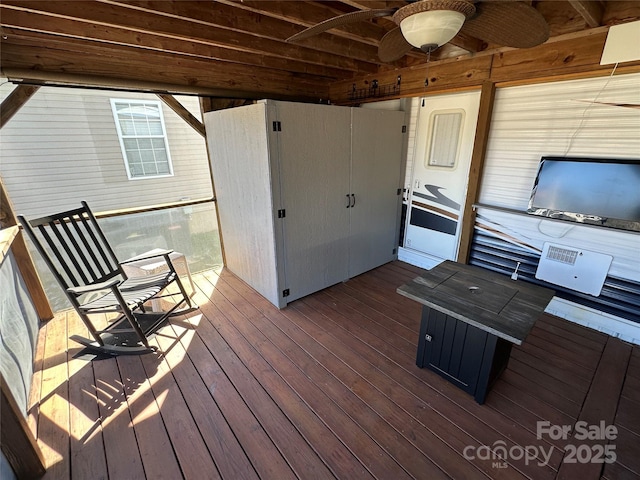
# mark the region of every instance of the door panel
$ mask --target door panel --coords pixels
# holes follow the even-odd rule
[[[467,189],[469,168],[475,135],[480,96],[480,91],[427,97],[419,113],[416,138],[416,147],[407,224],[405,236],[405,247],[443,259],[455,259],[458,250],[461,225],[461,215]]]
[[[351,191],[354,195],[354,205],[349,210],[351,217],[351,234],[349,268],[349,277],[353,277],[394,259],[397,236],[396,226],[399,213],[400,199],[397,192],[400,185],[402,143],[403,139],[402,128],[405,113],[401,112],[353,108],[352,129],[352,156]]]
[[[315,105],[278,102],[276,114],[282,129],[271,137],[278,143],[280,186],[280,208],[286,211],[282,224],[284,268],[285,274],[284,284],[290,293],[285,301],[292,301],[348,278],[348,247],[349,213],[346,196],[349,192],[350,138],[350,109],[346,107],[331,107]]]

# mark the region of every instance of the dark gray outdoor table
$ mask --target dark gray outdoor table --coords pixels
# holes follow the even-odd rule
[[[426,367],[434,371],[472,395],[478,403],[483,404],[491,384],[507,366],[512,344],[521,345],[531,329],[554,295],[553,290],[521,281],[478,267],[446,261],[397,289],[398,293],[422,304],[423,308],[416,363],[420,367]]]

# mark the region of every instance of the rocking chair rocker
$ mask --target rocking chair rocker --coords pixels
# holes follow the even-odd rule
[[[92,340],[74,334],[71,339],[93,350],[113,355],[149,353],[156,349],[148,343],[148,337],[157,331],[170,316],[184,314],[199,308],[192,304],[170,259],[171,250],[156,252],[148,257],[163,257],[167,265],[167,271],[148,276],[128,278],[121,266],[129,261],[119,262],[86,202],[80,208],[32,220],[19,215],[19,220],[92,336]],[[143,305],[150,300],[172,297],[174,304],[167,311],[159,312],[147,311]],[[90,319],[89,315],[110,313],[118,312],[117,318],[109,322],[106,328],[98,329]],[[166,293],[166,289],[173,284],[177,286],[170,292]],[[147,257],[137,256],[134,261],[139,261]],[[179,309],[185,303],[187,308]]]

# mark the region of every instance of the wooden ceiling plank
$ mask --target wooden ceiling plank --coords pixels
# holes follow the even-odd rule
[[[233,31],[279,42],[281,46],[281,50],[285,50],[282,46],[285,39],[298,32],[300,28],[288,21],[267,16],[259,12],[238,7],[238,3],[220,2],[184,1],[172,2],[152,0],[98,0],[107,4],[135,10],[156,15],[163,15],[180,20],[184,20]],[[377,54],[377,42],[363,42],[362,38],[345,39],[324,37],[317,40],[311,47],[323,51],[340,56],[348,52],[350,58],[365,62],[380,63]],[[233,45],[240,43],[230,37],[229,43]],[[291,44],[283,44],[290,48],[298,46]],[[280,2],[263,2],[267,5]]]
[[[1,24],[8,25],[10,14],[16,15],[20,11],[49,16],[52,26],[41,26],[45,31],[55,28],[55,24],[65,19],[84,23],[87,27],[87,37],[91,38],[92,24],[105,27],[125,29],[142,34],[157,35],[164,38],[172,38],[230,49],[234,51],[265,55],[269,57],[283,58],[353,71],[376,71],[377,64],[343,56],[311,50],[279,41],[217,27],[211,25],[152,14],[142,15],[138,12],[116,5],[110,5],[97,2],[76,1],[72,2],[46,2],[14,0],[3,0],[0,9],[2,9]],[[29,20],[25,19],[25,25],[28,29]],[[175,2],[159,2],[169,4]]]
[[[2,102],[0,106],[0,129],[4,126],[37,91],[40,87],[36,86],[17,85],[11,92]]]
[[[253,66],[246,66],[211,60],[206,61],[175,55],[124,47],[113,48],[88,42],[68,42],[57,39],[42,41],[42,36],[31,37],[9,37],[1,41],[0,58],[3,72],[18,71],[26,78],[34,79],[54,77],[58,74],[66,78],[70,77],[111,80],[110,84],[118,84],[126,88],[129,82],[140,84],[157,84],[172,87],[172,91],[247,98],[290,98],[325,99],[329,96],[327,82],[314,76],[290,73]]]
[[[581,31],[585,29],[586,25],[585,20],[568,1],[538,1],[536,5],[538,12],[542,14],[549,26],[550,34],[550,38]]]
[[[298,26],[306,28],[335,16],[339,12],[321,3],[294,1],[245,1],[238,3],[232,0],[221,0],[222,3],[232,5],[238,8],[248,9],[253,12],[258,12],[266,16],[286,21]],[[341,28],[330,31],[336,36],[376,45],[388,30],[371,22],[358,22],[340,27]],[[296,33],[303,29],[298,27]]]
[[[640,2],[636,0],[623,0],[619,1],[609,1],[605,2],[605,10],[603,14],[602,25],[609,25],[609,26],[640,19]]]
[[[244,52],[228,49],[208,43],[140,32],[117,27],[93,24],[62,18],[53,19],[47,15],[22,11],[1,9],[2,13],[2,23],[5,34],[19,34],[18,31],[44,33],[64,37],[69,39],[88,40],[116,45],[122,45],[197,57],[266,67],[287,71],[316,75],[328,78],[341,78],[358,69],[354,68],[341,68],[325,66],[316,58],[317,64],[278,57],[272,57],[260,53]]]
[[[604,10],[604,6],[600,1],[570,0],[569,2],[574,9],[582,16],[589,27],[593,28],[601,26]]]
[[[377,0],[363,0],[365,1],[357,0],[339,0],[340,2],[361,10],[372,9],[396,8],[400,8],[408,4],[407,2],[402,0],[391,1]]]

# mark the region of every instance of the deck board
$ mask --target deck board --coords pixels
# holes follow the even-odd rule
[[[42,375],[38,416],[38,422],[37,439],[42,451],[47,469],[46,479],[68,479],[71,473],[70,464],[69,400],[68,391],[67,350],[67,316],[66,312],[59,315],[56,319],[55,328],[47,328],[47,333],[42,366]]]
[[[73,474],[79,477],[92,477],[97,479],[108,479],[104,444],[99,419],[99,409],[97,401],[96,391],[92,387],[95,383],[93,364],[78,356],[83,348],[68,338],[67,344],[69,400],[70,434],[70,463]],[[69,310],[67,314],[68,329],[87,336],[87,330],[76,313]]]
[[[593,409],[594,381],[602,382],[603,356],[609,337],[544,313],[523,345],[514,348],[511,362],[482,405],[434,373],[414,366],[422,306],[395,293],[397,287],[418,275],[421,269],[397,261],[289,304],[280,311],[229,271],[194,274],[199,312],[173,319],[152,341],[160,350],[152,354],[90,360],[68,337],[72,333],[87,334],[74,312],[62,313],[42,328],[37,349],[29,419],[49,466],[45,479],[215,478],[230,479],[385,479],[420,478],[552,480],[559,476],[568,439],[536,438],[538,421],[547,421],[554,425],[572,425],[580,418],[596,419],[585,408]],[[614,423],[621,433],[614,442],[620,460],[601,469],[602,479],[637,478],[640,470],[640,418],[640,348],[634,347],[625,362],[626,373],[618,397]],[[469,458],[469,454],[496,445],[511,449],[534,447],[550,453],[548,459],[537,450],[535,458],[527,459],[496,453],[495,458]]]

